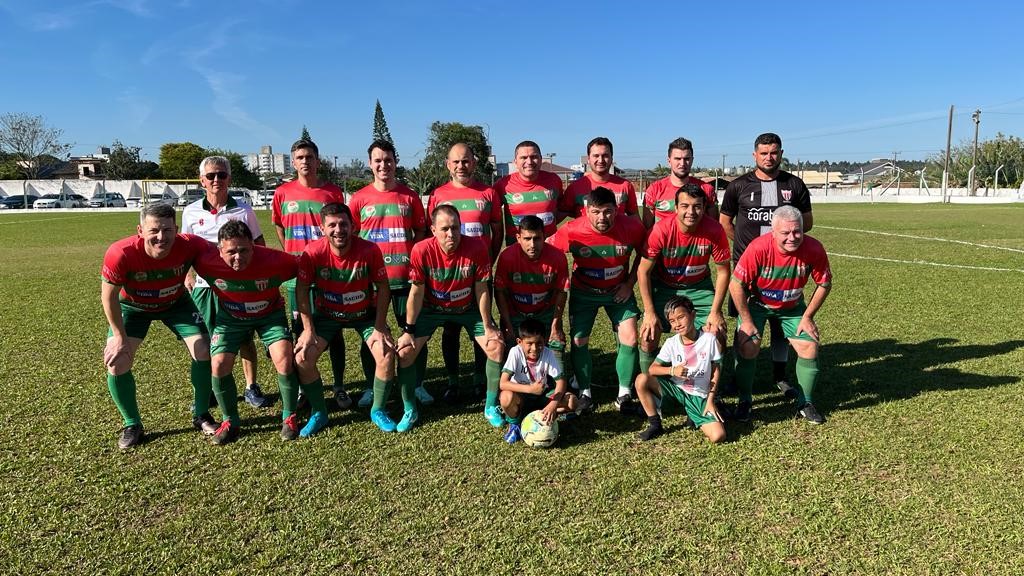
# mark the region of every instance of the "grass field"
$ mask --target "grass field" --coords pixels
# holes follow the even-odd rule
[[[729,443],[709,447],[699,433],[683,429],[679,410],[667,414],[668,434],[642,446],[633,439],[644,423],[612,412],[613,387],[598,388],[599,412],[565,426],[557,448],[545,451],[506,445],[482,418],[480,404],[456,409],[436,405],[423,410],[424,421],[408,435],[382,435],[363,411],[333,412],[332,427],[312,440],[283,444],[278,438],[280,404],[264,411],[241,406],[246,432],[235,444],[215,448],[191,429],[186,353],[165,328],[154,326],[134,367],[149,442],[125,454],[115,448],[120,419],[107,393],[100,359],[106,329],[98,297],[100,259],[109,243],[134,231],[134,214],[62,213],[0,216],[1,397],[0,488],[5,509],[0,519],[0,572],[14,574],[326,573],[393,574],[689,574],[693,573],[924,574],[1004,574],[1024,572],[1024,449],[1024,383],[1024,206],[816,205],[815,235],[832,253],[835,286],[818,319],[825,342],[816,403],[830,421],[819,428],[792,419],[792,409],[768,384],[769,364],[762,355],[753,423],[728,427]],[[613,374],[612,338],[604,316],[595,329],[596,375]],[[431,345],[429,389],[440,390],[445,378],[436,339]],[[358,392],[355,339],[349,334],[348,390]],[[276,392],[268,360],[259,367],[266,390]],[[471,372],[468,347],[462,371]]]

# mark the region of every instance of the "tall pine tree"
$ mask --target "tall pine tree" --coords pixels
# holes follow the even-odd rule
[[[304,125],[303,124],[302,133],[300,137],[300,140],[308,141],[312,141],[311,137],[306,126]]]
[[[386,120],[379,100],[377,100],[376,103],[374,118],[373,135],[373,140],[383,140],[388,142],[394,146],[394,142],[390,134]],[[399,157],[396,149],[395,157],[396,165],[399,161]]]

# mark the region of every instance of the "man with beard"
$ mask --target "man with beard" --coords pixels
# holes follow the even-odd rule
[[[562,180],[555,174],[541,169],[542,163],[541,149],[537,143],[528,140],[518,143],[513,156],[518,171],[502,178],[495,185],[495,190],[506,206],[506,218],[505,235],[506,245],[514,243],[519,221],[525,216],[532,215],[539,217],[544,224],[545,237],[549,237],[555,233],[558,223],[563,219],[558,207],[563,188]]]
[[[693,145],[688,139],[680,137],[669,143],[667,161],[670,172],[668,176],[654,182],[646,189],[643,200],[645,209],[643,219],[644,226],[650,230],[656,222],[664,218],[675,218],[674,204],[678,190],[682,187],[703,191],[706,197],[705,214],[712,218],[718,218],[717,197],[713,186],[690,175],[694,157]]]
[[[607,137],[596,137],[587,144],[587,155],[590,171],[569,185],[560,200],[559,209],[570,217],[577,218],[584,216],[586,198],[593,189],[599,186],[610,189],[614,193],[619,216],[639,217],[635,187],[631,182],[613,174],[613,144]]]

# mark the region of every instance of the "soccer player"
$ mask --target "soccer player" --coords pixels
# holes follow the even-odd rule
[[[665,304],[663,313],[668,318],[675,334],[668,339],[649,368],[637,377],[636,388],[638,397],[648,418],[648,428],[637,435],[641,440],[646,441],[663,434],[661,409],[663,397],[667,395],[682,404],[689,420],[704,433],[705,437],[712,443],[720,443],[725,439],[724,420],[716,409],[715,396],[721,369],[721,349],[714,333],[699,330],[694,304],[686,296],[672,296]]]
[[[306,246],[300,257],[296,289],[298,309],[303,328],[296,341],[295,350],[300,384],[305,387],[322,388],[321,376],[317,368],[318,359],[336,335],[346,328],[353,328],[368,345],[374,357],[376,367],[373,380],[374,398],[371,420],[386,432],[395,431],[395,424],[383,411],[389,385],[394,378],[394,343],[387,320],[390,291],[382,253],[377,245],[354,235],[351,212],[344,204],[328,203],[321,208],[319,217],[323,237]],[[294,414],[285,421],[293,438],[299,431]],[[310,304],[310,288],[315,286],[315,307]]]
[[[772,215],[778,206],[792,205],[802,212],[804,231],[810,231],[813,224],[810,195],[803,181],[796,176],[780,169],[783,153],[781,137],[773,133],[764,133],[755,138],[753,156],[756,166],[754,170],[736,179],[728,185],[723,196],[721,212],[719,219],[732,243],[734,266],[752,240],[769,232]],[[771,354],[773,361],[773,379],[781,392],[788,398],[796,398],[797,392],[787,381],[788,344],[777,318],[769,318],[771,338]],[[748,420],[750,415],[744,412],[742,402],[736,419]],[[736,317],[737,311],[730,300],[730,315]]]
[[[500,323],[507,346],[519,335],[518,328],[526,319],[537,319],[547,328],[547,347],[555,356],[560,366],[564,366],[563,357],[566,341],[562,318],[569,287],[568,263],[564,253],[545,241],[543,222],[537,216],[526,216],[520,222],[516,236],[518,244],[505,249],[498,258],[494,274],[495,299],[500,316]]]
[[[266,245],[256,216],[251,206],[237,203],[228,193],[231,180],[231,170],[229,160],[222,156],[211,156],[203,159],[199,166],[200,180],[207,196],[186,206],[182,213],[182,232],[197,235],[212,243],[218,242],[218,230],[227,222],[238,220],[246,223],[255,238],[254,242],[259,245]],[[272,403],[263,394],[257,382],[257,355],[255,346],[251,340],[242,344],[240,351],[246,384],[243,396],[246,402],[257,408],[267,407]],[[185,284],[211,335],[214,331],[217,314],[217,302],[206,279],[190,274],[186,279]]]
[[[118,441],[119,448],[126,449],[143,441],[144,430],[136,397],[136,384],[132,371],[135,355],[153,321],[161,321],[183,342],[192,359],[190,374],[193,391],[193,426],[205,434],[214,434],[218,425],[208,412],[211,389],[211,371],[207,331],[184,287],[185,276],[194,259],[206,246],[206,241],[196,236],[177,234],[174,207],[158,203],[149,205],[141,211],[137,234],[115,242],[106,251],[102,265],[101,302],[109,328],[103,355],[109,392],[122,417],[124,425]]]
[[[556,230],[558,224],[564,217],[559,212],[558,206],[563,187],[562,180],[556,174],[541,170],[542,159],[540,146],[533,141],[523,141],[516,146],[513,157],[518,171],[502,178],[493,187],[506,206],[505,240],[508,246],[514,242],[519,222],[524,216],[531,215],[539,217],[543,222],[545,236],[550,237]]]
[[[368,147],[369,163],[375,181],[353,194],[349,204],[355,226],[361,238],[376,243],[382,252],[389,280],[392,307],[399,326],[405,326],[406,303],[409,295],[409,256],[414,244],[425,237],[426,219],[421,199],[415,192],[399,182],[396,176],[395,148],[389,141],[377,140]],[[374,361],[372,354],[365,344],[361,347],[361,360],[368,383],[372,382]],[[369,386],[358,402],[360,408],[370,407],[373,402],[373,388]],[[418,399],[424,404],[432,403],[433,399],[420,384],[415,390]],[[417,380],[421,380],[425,371],[426,355],[417,364]]]
[[[408,300],[404,333],[397,342],[400,366],[399,377],[406,412],[398,426],[399,432],[409,428],[419,419],[411,392],[415,377],[407,368],[413,364],[435,330],[448,321],[471,329],[476,341],[488,356],[485,369],[487,381],[484,416],[493,427],[501,427],[503,422],[498,405],[500,367],[504,352],[504,343],[491,315],[491,298],[486,284],[492,274],[487,244],[477,238],[462,238],[460,218],[457,209],[449,205],[439,205],[431,213],[431,230],[433,237],[419,243],[413,248],[409,275],[412,284]]]
[[[218,244],[216,248],[211,246],[193,262],[197,273],[208,280],[218,300],[215,327],[211,335],[211,354],[213,390],[225,418],[213,437],[214,444],[223,445],[237,438],[241,423],[237,407],[236,388],[232,371],[235,358],[242,343],[250,340],[255,331],[267,346],[277,373],[283,408],[281,437],[285,439],[293,439],[288,421],[296,409],[298,383],[293,364],[293,348],[280,286],[297,274],[297,259],[290,254],[255,244],[250,230],[243,221],[229,221],[218,230]],[[322,390],[308,385],[304,390],[313,408],[308,424],[299,432],[304,437],[315,433],[327,425],[327,414]]]
[[[717,197],[714,186],[690,175],[694,158],[693,143],[685,138],[680,137],[669,143],[667,161],[670,172],[668,176],[654,182],[646,189],[643,200],[644,206],[643,223],[649,230],[658,220],[675,217],[674,203],[678,189],[684,187],[702,190],[706,197],[705,213],[712,218],[718,218]]]
[[[509,426],[504,438],[510,445],[522,439],[521,424],[524,416],[536,410],[542,410],[544,423],[550,423],[561,413],[576,411],[576,397],[568,391],[568,385],[560,362],[545,344],[547,337],[547,327],[535,318],[527,318],[520,324],[517,345],[511,348],[500,377],[500,403]]]
[[[466,237],[482,238],[489,243],[491,262],[495,259],[501,250],[504,226],[500,199],[491,187],[474,180],[473,176],[477,163],[474,153],[466,143],[455,143],[449,151],[445,163],[450,176],[450,181],[434,190],[428,202],[427,211],[431,213],[436,206],[446,204],[456,207],[460,215],[462,235]],[[448,403],[456,403],[460,395],[458,389],[460,337],[459,327],[452,323],[445,325],[442,333],[441,346],[442,355],[448,372],[448,387],[443,396]],[[474,379],[477,388],[483,388],[486,355],[474,341]]]
[[[645,374],[658,348],[661,333],[670,331],[670,324],[664,310],[669,299],[676,296],[685,296],[695,309],[697,326],[716,335],[721,348],[725,347],[726,323],[721,309],[728,293],[730,266],[729,246],[723,227],[713,218],[704,218],[704,204],[706,197],[701,189],[683,186],[676,191],[675,217],[662,219],[651,230],[637,274],[644,315],[640,328],[640,368]],[[709,264],[713,261],[716,269],[714,283],[712,283]]]
[[[320,209],[328,203],[344,203],[344,192],[330,182],[320,182],[318,174],[320,159],[317,145],[312,140],[298,140],[291,147],[291,163],[296,172],[296,179],[281,185],[275,191],[272,202],[272,220],[279,241],[283,249],[293,255],[300,255],[305,248],[321,237]],[[337,405],[344,410],[351,406],[352,400],[344,389],[345,346],[342,337],[330,341],[330,356],[334,380],[332,388]],[[303,326],[299,319],[296,300],[295,281],[290,279],[285,285],[292,317],[292,331],[299,335]]]
[[[822,424],[824,419],[814,406],[812,396],[819,369],[817,360],[820,344],[819,331],[814,318],[831,289],[832,276],[826,251],[819,241],[803,233],[802,214],[796,206],[783,206],[774,210],[771,222],[771,232],[752,240],[735,266],[729,292],[740,317],[734,344],[737,356],[736,379],[740,397],[737,412],[746,414],[750,418],[753,382],[757,356],[760,351],[761,332],[767,319],[778,318],[784,334],[797,354],[796,371],[798,387],[796,394],[797,415],[814,424]],[[806,305],[802,296],[809,277],[817,284]]]
[[[635,188],[631,182],[611,173],[613,165],[613,144],[607,137],[596,137],[587,144],[587,155],[590,171],[574,182],[570,183],[560,200],[559,209],[570,217],[577,218],[584,216],[586,196],[596,187],[600,186],[610,189],[615,194],[616,204],[619,216],[631,216],[639,218],[637,201]]]
[[[593,401],[590,388],[592,377],[592,358],[589,348],[589,339],[598,310],[604,308],[617,335],[616,371],[619,388],[616,405],[629,401],[635,366],[637,362],[637,319],[639,312],[633,290],[636,283],[636,272],[646,234],[643,225],[634,218],[618,218],[614,194],[608,188],[596,187],[587,197],[586,217],[575,219],[562,227],[547,242],[565,253],[571,253],[574,259],[569,298],[569,318],[573,344],[570,355],[580,393],[580,412],[593,410]],[[630,258],[635,252],[636,256],[630,265]]]

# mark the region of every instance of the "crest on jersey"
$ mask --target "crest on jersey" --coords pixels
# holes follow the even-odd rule
[[[293,213],[299,211],[299,204],[295,201],[289,201],[285,206],[285,211],[289,213]]]
[[[658,200],[655,205],[656,210],[665,211],[672,210],[672,202],[668,200]]]
[[[484,211],[486,207],[486,203],[482,200],[476,200],[475,203],[477,211],[482,212]]]
[[[615,252],[617,256],[622,256],[626,254],[629,247],[620,245],[616,245],[615,248]]]
[[[549,190],[544,190],[544,195],[546,200],[551,200],[553,196],[553,191]]]
[[[330,271],[329,269],[325,267],[326,268],[321,268],[319,271],[319,276],[324,279],[329,279],[330,277]]]
[[[582,246],[581,248],[580,246],[579,252],[580,256],[585,257],[589,257],[593,254],[590,248],[586,246]]]
[[[789,202],[791,200],[792,196],[792,190],[790,190],[782,189],[780,192],[782,197],[785,202]]]
[[[226,290],[228,286],[227,282],[225,280],[221,279],[216,279],[214,283],[214,284],[218,289],[222,290]]]
[[[512,203],[516,203],[517,204],[523,202],[523,195],[519,193],[514,193],[511,198]]]
[[[269,286],[269,279],[258,279],[253,282],[258,290],[261,291],[267,290]]]
[[[516,272],[512,274],[512,279],[514,283],[521,283],[522,279],[521,274],[517,272]]]
[[[183,274],[185,270],[183,265],[179,265],[174,267],[173,272],[175,276],[179,276]]]
[[[548,272],[543,274],[543,279],[546,284],[550,284],[554,279],[554,274],[550,272]]]
[[[218,333],[214,333],[211,337],[211,344],[215,345],[219,343],[222,336]]]
[[[807,265],[802,263],[798,265],[798,275],[801,277],[805,277],[807,274]]]
[[[142,271],[134,273],[134,279],[138,282],[142,282],[146,280],[147,278],[147,273]]]
[[[400,215],[404,216],[408,216],[410,212],[410,206],[406,204],[399,204],[398,208]]]
[[[459,268],[459,273],[461,278],[469,278],[471,275],[471,265],[464,265]]]
[[[709,250],[710,246],[706,245],[707,244],[697,245],[697,250],[698,254],[702,256],[706,254]]]
[[[370,217],[374,216],[375,212],[375,207],[371,205],[372,206],[367,206],[362,209],[363,216],[366,217]]]

